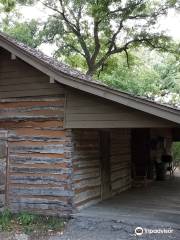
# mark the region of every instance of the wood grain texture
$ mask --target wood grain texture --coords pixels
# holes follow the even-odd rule
[[[131,130],[127,129],[119,129],[115,130],[111,130],[111,181],[112,195],[118,194],[119,193],[130,188],[131,186]]]
[[[102,172],[101,168],[100,131],[92,129],[81,129],[77,130],[73,130],[73,141],[74,145],[73,152],[73,183],[75,195],[74,198],[74,204],[77,209],[81,209],[88,206],[96,203],[102,200],[102,178],[101,174]],[[109,146],[110,150],[110,168],[111,176],[110,180],[111,188],[111,196],[119,193],[131,187],[131,131],[127,129],[109,129],[110,134],[111,142]]]
[[[72,186],[72,167],[71,154],[72,150],[71,135],[71,131],[63,129],[64,109],[64,97],[63,93],[57,97],[45,97],[21,98],[7,99],[0,102],[0,130],[8,130],[8,150],[9,154],[8,175],[8,204],[12,211],[16,212],[24,210],[41,213],[42,214],[53,214],[64,215],[72,213],[72,199],[73,195]]]
[[[130,108],[120,104],[114,103],[96,96],[91,95],[80,91],[67,88],[66,90],[67,94],[66,98],[67,98],[65,117],[66,120],[64,125],[68,128],[152,128],[165,127],[169,126],[170,127],[175,126],[175,124],[166,120],[159,118],[147,113]]]
[[[73,133],[74,152],[73,157],[73,182],[75,194],[74,201],[75,206],[80,209],[93,203],[100,201],[101,197],[101,186],[100,167],[100,163],[99,140],[99,130],[74,130]]]
[[[50,77],[29,65],[18,58],[14,60],[11,59],[11,54],[1,48],[0,53],[0,99],[7,98],[23,97],[42,96],[53,96],[62,94],[64,88],[57,83],[50,84]]]

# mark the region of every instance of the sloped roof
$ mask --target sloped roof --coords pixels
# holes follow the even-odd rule
[[[5,34],[0,31],[0,46],[7,50],[24,61],[48,75],[56,81],[63,84],[83,91],[112,101],[119,103],[138,110],[143,111],[176,123],[180,124],[180,111],[178,108],[157,103],[149,99],[133,95],[110,87],[100,82],[93,79],[77,70],[73,69],[66,65],[58,61],[53,58],[46,55],[40,51],[36,49],[31,48],[24,44],[19,42]]]

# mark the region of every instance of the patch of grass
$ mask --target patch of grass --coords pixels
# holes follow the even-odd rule
[[[9,231],[11,230],[11,226],[12,214],[9,210],[10,209],[5,209],[0,215],[0,230],[3,231]]]
[[[50,217],[46,219],[46,222],[49,229],[54,229],[52,230],[58,231],[58,229],[64,229],[64,224],[66,224],[62,221],[60,221],[55,217]]]
[[[52,234],[58,232],[62,232],[66,223],[67,220],[58,217],[52,216],[45,216],[33,214],[26,212],[22,212],[18,214],[13,214],[7,209],[6,209],[1,213],[0,214],[0,231],[16,231],[24,233],[29,235],[32,234],[45,234],[50,233]]]
[[[31,214],[27,212],[22,212],[17,215],[17,219],[21,225],[26,226],[26,225],[30,225],[34,223],[37,217],[36,215]]]

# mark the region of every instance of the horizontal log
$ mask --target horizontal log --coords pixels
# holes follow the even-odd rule
[[[56,203],[48,203],[50,204],[42,203],[37,203],[21,202],[13,202],[12,201],[11,206],[15,211],[16,208],[18,212],[23,210],[24,212],[26,208],[27,212],[32,211],[33,208],[36,213],[37,213],[48,210],[54,211],[54,214],[57,215],[57,211],[63,211],[63,214],[66,211],[70,212],[72,209],[72,207],[70,206],[64,206],[60,204]],[[46,213],[47,212],[43,213],[46,214]]]
[[[95,178],[100,176],[100,171],[95,171],[97,172],[83,173],[80,175],[79,175],[75,173],[74,172],[73,180],[76,180],[74,181],[79,180],[85,180],[90,178],[94,178],[95,176]]]
[[[63,186],[65,184],[71,184],[71,179],[66,179],[62,178],[62,179],[56,177],[50,176],[22,176],[10,175],[9,178],[9,182],[13,184],[38,184],[45,185],[49,184]]]
[[[92,168],[87,168],[76,170],[75,169],[75,174],[78,175],[82,175],[90,173],[94,174],[92,173],[99,173],[100,172],[99,167],[95,167],[97,168],[94,168],[90,169]]]
[[[101,196],[99,195],[100,196],[96,196],[80,202],[76,203],[76,206],[77,210],[80,210],[89,206],[94,205],[101,201]]]
[[[39,146],[22,146],[24,145],[20,146],[16,146],[12,147],[10,145],[9,151],[10,155],[11,153],[15,154],[20,153],[18,154],[25,153],[48,153],[48,154],[52,153],[52,154],[54,153],[59,154],[57,153],[63,154],[64,152],[64,145],[62,145],[58,144],[60,145],[55,145]]]
[[[9,136],[10,138],[12,137],[19,136],[36,137],[36,136],[39,137],[56,138],[61,137],[65,137],[65,132],[60,130],[61,131],[45,130],[38,130],[34,129],[20,128],[22,129],[18,129],[10,132]]]
[[[56,187],[43,189],[41,188],[37,189],[39,188],[34,189],[36,188],[24,188],[20,189],[22,188],[17,188],[13,187],[13,188],[9,190],[11,194],[20,195],[30,195],[31,193],[32,197],[34,195],[40,195],[55,196],[72,197],[74,195],[72,191],[68,190],[62,190],[58,187],[54,188]]]
[[[21,198],[20,199],[16,198],[12,198],[11,201],[11,203],[24,204],[22,203],[27,204],[42,204],[46,205],[44,204],[51,206],[49,205],[53,205],[60,206],[70,208],[72,207],[72,205],[66,197],[66,201],[64,201],[53,199],[50,200],[38,197],[39,198],[33,198],[35,197],[30,198],[24,197],[26,196],[21,196]]]
[[[84,192],[85,191],[76,194],[74,198],[75,204],[79,203],[80,202],[85,201],[85,200],[97,197],[101,196],[100,195],[100,187],[96,187],[94,190],[94,188],[86,191]]]
[[[89,161],[82,160],[75,162],[73,162],[74,169],[82,168],[86,168],[91,167],[89,168],[93,167],[97,167],[100,166],[100,163],[98,159],[96,160],[92,160],[92,159]]]
[[[66,181],[71,180],[71,176],[70,175],[65,173],[66,174],[57,174],[42,172],[44,173],[23,173],[9,172],[9,178],[14,177],[54,177],[60,181]]]
[[[63,121],[61,120],[42,120],[38,119],[37,121],[26,120],[28,121],[20,120],[21,121],[13,119],[11,120],[13,121],[0,121],[0,128],[5,129],[11,130],[10,129],[27,128],[41,129],[50,130],[61,130],[63,127]]]
[[[47,164],[64,163],[71,163],[71,161],[63,158],[53,158],[53,155],[52,158],[48,157],[46,157],[46,155],[42,157],[32,157],[25,155],[24,156],[18,155],[13,155],[15,154],[9,156],[9,158],[10,163],[12,162],[14,164],[38,164],[36,163],[43,164]]]
[[[69,169],[57,169],[55,168],[56,169],[45,168],[47,169],[43,168],[42,169],[38,168],[35,168],[31,167],[33,168],[19,167],[20,168],[16,167],[11,167],[10,165],[9,169],[10,173],[28,173],[26,174],[31,173],[42,173],[57,174],[70,174],[72,173],[71,169],[67,168]]]
[[[96,187],[101,185],[101,178],[99,177],[95,178],[89,179],[86,180],[80,181],[74,183],[75,190],[77,190],[77,189],[81,191],[81,189],[87,188]]]

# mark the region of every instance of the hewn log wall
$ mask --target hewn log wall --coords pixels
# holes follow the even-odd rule
[[[114,195],[119,193],[130,188],[131,186],[131,130],[127,129],[118,129],[116,130],[112,130],[111,133],[111,181],[112,195]]]
[[[101,187],[102,183],[101,179],[100,150],[100,134],[98,130],[84,129],[86,130],[73,130],[73,142],[74,146],[73,155],[73,180],[75,193],[74,202],[76,207],[80,209],[93,204],[102,200],[101,195]],[[109,130],[111,138],[110,150],[111,176],[110,175],[111,183],[111,195],[117,194],[131,187],[131,161],[130,130],[126,129],[117,129],[115,130]]]
[[[14,211],[24,210],[37,212],[45,214],[57,214],[62,215],[71,213],[72,207],[72,196],[73,196],[71,180],[72,173],[71,160],[71,136],[70,131],[63,129],[64,109],[64,95],[59,95],[59,97],[33,98],[25,98],[6,100],[0,101],[0,129],[4,130],[8,130],[8,149],[9,153],[7,191],[7,202],[10,208]]]
[[[73,168],[74,172],[73,175],[74,189],[75,193],[74,202],[77,208],[81,208],[92,204],[97,202],[101,200],[101,189],[100,166],[100,162],[99,139],[99,134],[98,130],[74,130],[73,133],[74,152],[73,155]]]

